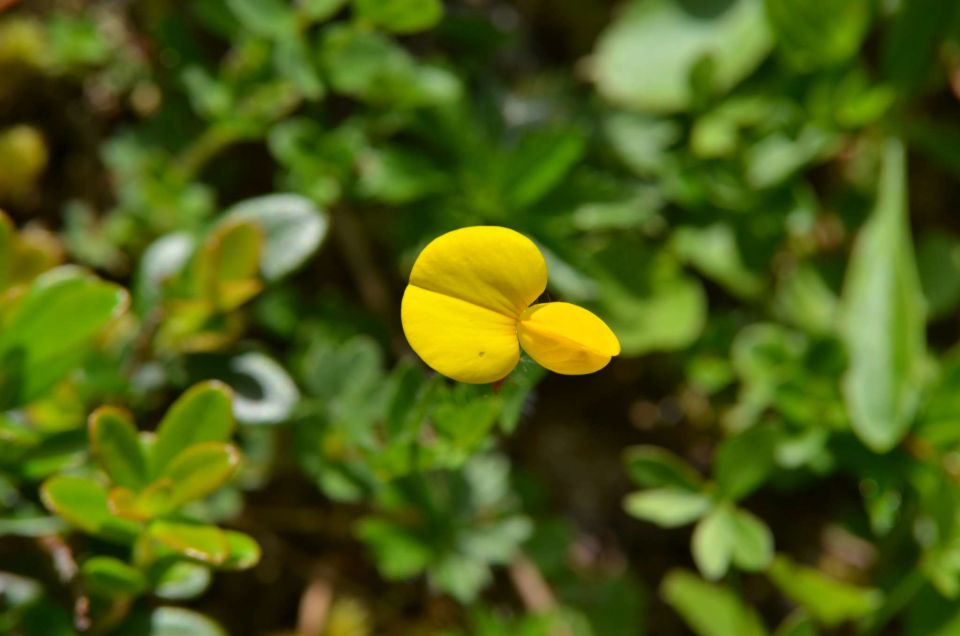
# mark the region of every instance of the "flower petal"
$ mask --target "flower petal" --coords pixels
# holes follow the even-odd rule
[[[509,316],[517,317],[544,291],[547,281],[547,269],[543,256],[533,242],[521,234],[507,228],[492,226],[478,226],[459,229],[440,236],[427,245],[415,261],[410,277],[410,285],[460,299]]]
[[[569,375],[578,375],[592,373],[605,367],[612,357],[620,354],[620,345],[616,336],[604,322],[590,311],[573,304],[561,302],[551,302],[531,306],[524,312],[519,325],[519,339],[524,350],[539,364],[554,372]]]
[[[455,297],[409,285],[405,290],[401,307],[401,316],[404,332],[412,348],[431,368],[452,379],[467,383],[491,383],[503,378],[511,372],[519,360],[517,319]]]

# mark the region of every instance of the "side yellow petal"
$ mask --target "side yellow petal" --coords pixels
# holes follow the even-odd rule
[[[461,382],[478,384],[495,382],[507,376],[519,362],[519,348],[516,319],[461,299],[410,285],[405,290],[401,307],[401,317],[404,331],[410,345],[426,364],[441,374]]]
[[[518,333],[522,348],[540,365],[554,372],[567,375],[581,375],[595,372],[607,365],[612,357],[620,354],[620,344],[615,334],[601,319],[591,312],[579,306],[562,302],[551,302],[534,305],[527,309],[520,320]]]
[[[532,241],[516,231],[496,226],[477,226],[459,229],[440,236],[427,245],[415,261],[410,277],[410,284],[420,288],[446,295],[507,315],[517,317],[544,291],[547,281],[547,269],[543,256]]]

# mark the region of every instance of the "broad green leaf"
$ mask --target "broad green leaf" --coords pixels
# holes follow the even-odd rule
[[[215,526],[171,521],[154,521],[148,528],[149,537],[164,547],[180,555],[208,564],[216,566],[226,563],[231,554],[229,541],[226,532]]]
[[[259,544],[251,537],[243,533],[229,530],[224,532],[228,543],[229,553],[227,560],[217,566],[220,569],[243,570],[253,567],[259,562],[261,555],[261,550]]]
[[[922,295],[911,243],[907,207],[906,160],[903,145],[892,139],[886,146],[875,208],[856,240],[845,281],[842,334],[848,350],[849,366],[843,383],[844,393],[855,433],[874,451],[883,452],[892,448],[908,431],[917,408],[923,380],[923,361],[925,354],[925,325]]]
[[[717,507],[699,522],[694,531],[691,545],[694,559],[706,579],[716,580],[725,574],[731,563],[745,571],[756,571],[766,567],[773,556],[773,537],[765,523],[746,511],[727,505],[722,505]]]
[[[155,582],[153,588],[153,594],[167,600],[185,600],[195,598],[203,593],[209,586],[211,579],[210,569],[203,565],[189,561],[176,560],[162,563],[159,572],[154,574]]]
[[[111,482],[115,485],[137,490],[145,486],[148,480],[148,467],[132,417],[127,411],[113,407],[101,407],[92,413],[89,419],[89,434],[92,452],[97,461],[110,478]]]
[[[226,0],[227,6],[244,27],[253,33],[264,37],[280,39],[290,37],[296,32],[296,16],[292,5],[282,0]]]
[[[657,446],[640,445],[628,448],[624,454],[626,468],[629,475],[638,485],[652,488],[671,487],[694,491],[700,490],[703,486],[703,478],[681,458],[669,451]]]
[[[157,428],[156,439],[151,452],[150,463],[151,475],[157,477],[165,470],[172,459],[193,445],[205,442],[225,442],[229,440],[234,428],[234,421],[231,402],[232,394],[228,386],[216,381],[209,381],[195,384],[171,406]]]
[[[710,509],[712,501],[709,495],[702,493],[666,487],[639,492],[628,495],[624,502],[624,507],[628,514],[666,528],[678,527],[686,525],[698,519]]]
[[[878,590],[866,588],[829,578],[818,570],[793,563],[788,557],[779,555],[774,560],[768,571],[768,576],[786,597],[804,609],[818,621],[828,626],[835,626],[843,622],[860,619],[869,615],[881,606],[882,596]]]
[[[131,544],[140,532],[140,525],[135,522],[117,517],[111,513],[108,507],[106,488],[92,479],[69,476],[56,476],[46,480],[41,489],[41,496],[45,505],[68,523],[87,533],[99,536],[108,540]]]
[[[772,560],[774,553],[773,536],[768,526],[762,521],[750,513],[741,509],[732,509],[731,514],[733,531],[732,538],[732,555],[734,564],[743,570],[752,571],[758,571],[766,567]]]
[[[147,580],[139,570],[116,558],[104,556],[96,556],[85,561],[82,566],[81,571],[83,578],[88,589],[97,594],[105,595],[109,598],[126,596],[135,597],[145,592],[147,588]]]
[[[443,5],[441,0],[353,0],[353,5],[357,16],[389,31],[405,34],[425,30],[434,26],[443,18]]]
[[[868,31],[873,12],[872,3],[861,0],[819,0],[813,3],[802,0],[765,0],[767,16],[776,37],[778,48],[787,60],[799,69],[806,70],[841,64],[859,53],[862,42]]]
[[[227,636],[227,632],[211,619],[197,612],[182,607],[157,607],[147,613],[141,612],[136,612],[115,631],[116,636]]]
[[[0,403],[11,407],[31,401],[50,388],[73,368],[88,352],[93,339],[102,328],[125,309],[128,303],[128,294],[118,286],[102,281],[73,267],[62,267],[44,274],[34,280],[5,316],[0,335]]]
[[[257,294],[263,288],[259,278],[261,257],[264,241],[264,231],[255,223],[239,219],[232,219],[216,226],[207,237],[196,255],[191,273],[194,296],[208,301],[219,310],[225,312],[235,309]]]
[[[147,248],[140,259],[134,286],[134,304],[137,312],[144,315],[162,300],[165,282],[182,271],[187,264],[195,247],[195,241],[190,234],[177,232],[160,237]]]
[[[713,473],[720,491],[725,496],[734,501],[741,499],[760,487],[775,467],[776,459],[775,453],[778,434],[772,426],[758,426],[736,436],[729,438],[722,443],[716,453]]]
[[[684,110],[696,100],[695,77],[699,75],[708,93],[725,93],[757,68],[769,51],[771,43],[761,0],[634,0],[624,8],[613,24],[602,34],[593,55],[593,77],[602,95],[616,104],[645,111],[672,112]]]
[[[265,235],[265,241],[260,268],[264,279],[269,282],[278,280],[298,269],[317,249],[326,237],[329,221],[327,214],[306,198],[295,194],[272,194],[242,201],[226,211],[226,219],[238,219],[255,223],[261,227]]]
[[[731,511],[725,506],[720,506],[701,519],[695,528],[691,540],[691,549],[694,561],[703,576],[709,580],[716,580],[725,575],[729,568],[733,558],[733,539],[734,529]]]
[[[217,442],[205,442],[191,446],[174,457],[159,476],[159,480],[168,480],[173,484],[169,494],[168,503],[171,511],[191,501],[203,498],[217,490],[231,479],[240,466],[240,454],[233,445]]]
[[[660,589],[662,598],[680,614],[691,629],[698,636],[763,636],[767,633],[757,613],[728,588],[704,582],[692,573],[682,570],[672,570],[664,579]]]

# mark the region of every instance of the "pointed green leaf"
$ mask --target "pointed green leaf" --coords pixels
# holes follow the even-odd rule
[[[162,473],[173,458],[191,446],[205,442],[225,442],[229,440],[234,428],[234,420],[232,412],[232,393],[226,385],[216,381],[208,381],[194,385],[173,404],[159,425],[150,459],[151,473],[155,478]]]
[[[133,423],[131,415],[127,411],[112,407],[101,407],[90,415],[88,428],[92,452],[97,461],[115,485],[138,490],[146,485],[148,477],[147,462],[140,445],[137,430]]]
[[[918,405],[923,373],[922,367],[925,350],[925,325],[922,295],[908,226],[905,150],[899,141],[892,140],[887,143],[875,210],[857,238],[846,277],[844,296],[843,337],[848,349],[849,365],[844,381],[844,393],[855,433],[874,451],[883,452],[892,448],[907,432]]]

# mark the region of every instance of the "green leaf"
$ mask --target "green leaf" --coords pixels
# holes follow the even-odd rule
[[[99,536],[109,540],[124,543],[131,543],[140,533],[140,525],[135,522],[117,517],[111,513],[108,506],[106,488],[97,482],[87,478],[68,476],[56,476],[46,480],[41,489],[41,496],[46,507],[70,524],[87,533]]]
[[[769,426],[759,426],[724,441],[717,451],[713,473],[720,491],[726,497],[735,501],[743,498],[759,487],[774,469],[776,461],[775,451],[778,435],[774,428]]]
[[[748,512],[723,504],[715,509],[696,526],[692,539],[692,548],[694,559],[706,579],[718,579],[725,574],[731,563],[746,571],[755,571],[765,568],[770,562],[773,556],[773,537],[767,525]]]
[[[436,25],[443,17],[443,5],[441,0],[353,0],[353,5],[357,16],[364,20],[368,20],[377,26],[389,31],[402,34],[411,33],[428,29]]]
[[[712,500],[707,494],[667,487],[639,492],[628,495],[624,503],[625,510],[633,516],[667,528],[684,526],[698,519],[709,510],[712,505]]]
[[[229,555],[226,561],[218,565],[218,569],[244,570],[253,567],[258,564],[261,556],[261,550],[259,544],[251,537],[243,533],[227,530],[225,534],[229,548]]]
[[[744,264],[733,227],[725,223],[718,223],[707,227],[682,227],[675,230],[672,237],[672,244],[682,259],[696,267],[705,275],[719,283],[738,296],[749,299],[754,298],[763,291],[763,279]]]
[[[761,0],[636,0],[626,6],[615,22],[601,36],[594,53],[593,76],[602,95],[617,104],[645,111],[672,112],[684,110],[695,101],[694,75],[704,75],[707,92],[725,93],[756,69],[770,50],[771,42]]]
[[[288,420],[300,397],[299,390],[283,366],[258,350],[232,355],[195,356],[188,367],[193,378],[215,378],[231,387],[233,411],[236,418],[241,424],[256,425],[274,425]]]
[[[925,354],[925,324],[922,296],[910,238],[907,208],[905,151],[898,141],[892,140],[887,143],[875,209],[857,238],[848,268],[843,298],[844,312],[842,330],[849,357],[849,366],[843,383],[844,393],[855,433],[874,451],[883,452],[892,448],[907,432],[917,407],[923,380],[923,361]]]
[[[401,527],[385,520],[372,517],[360,520],[356,528],[357,536],[374,552],[378,568],[387,579],[394,580],[407,578],[418,574],[426,569],[432,556],[430,546],[425,545],[417,538]]]
[[[555,128],[539,129],[524,136],[502,164],[502,186],[507,204],[515,211],[531,206],[540,200],[559,184],[584,154],[586,146],[585,139],[576,128]]]
[[[346,5],[347,0],[302,0],[298,5],[302,13],[312,20],[317,21],[321,21],[326,20],[332,17]]]
[[[147,588],[147,580],[139,570],[113,557],[97,556],[84,561],[81,572],[87,587],[95,594],[100,594],[109,598],[118,597],[135,597],[145,592]]]
[[[160,598],[171,600],[185,600],[195,598],[203,593],[209,586],[211,579],[210,569],[203,565],[185,560],[176,560],[169,562],[163,562],[159,573],[155,574],[155,583],[153,589],[153,593]]]
[[[703,478],[682,459],[666,449],[655,446],[640,445],[628,448],[624,454],[626,468],[629,475],[638,485],[652,488],[671,487],[695,491],[700,490],[703,486]]]
[[[881,68],[886,79],[896,86],[898,96],[904,99],[911,97],[933,79],[933,70],[940,71],[936,62],[941,42],[950,35],[951,25],[955,25],[960,5],[954,2],[943,2],[939,0],[913,0],[896,4],[897,11],[886,34],[881,51]]]
[[[217,490],[231,479],[240,466],[240,454],[234,446],[218,442],[206,442],[193,445],[180,453],[171,460],[159,477],[170,481],[172,485],[168,498],[168,505],[171,511],[191,501],[203,498]]]
[[[728,588],[704,582],[693,574],[683,570],[672,570],[664,579],[660,589],[664,600],[678,612],[697,636],[763,636],[767,633],[757,613]]]
[[[182,556],[204,563],[216,566],[226,563],[231,554],[229,541],[225,532],[215,526],[181,522],[165,521],[156,521],[149,525],[148,532],[150,537],[164,547]]]
[[[932,231],[922,236],[917,252],[918,270],[926,302],[927,315],[928,321],[946,317],[955,311],[960,301],[960,238],[944,231]]]
[[[733,546],[732,535],[735,531],[730,510],[724,506],[719,506],[699,521],[694,530],[691,541],[691,549],[695,563],[706,579],[715,580],[725,575],[728,570],[733,558]]]
[[[776,557],[768,571],[768,576],[789,599],[804,609],[818,621],[828,626],[835,626],[841,623],[866,617],[879,608],[882,603],[882,596],[878,590],[866,588],[829,578],[818,570],[793,563],[789,558],[781,555]]]
[[[269,282],[279,280],[300,268],[317,249],[326,237],[329,224],[328,215],[306,198],[295,194],[272,194],[242,201],[226,211],[226,219],[238,219],[258,224],[266,235],[260,268],[264,279]]]
[[[257,35],[270,38],[280,39],[292,36],[296,31],[296,17],[291,5],[280,0],[225,0],[230,10],[247,30]]]
[[[229,440],[234,428],[234,421],[231,402],[232,394],[228,386],[216,381],[209,381],[195,384],[172,405],[158,426],[156,440],[153,446],[150,459],[151,475],[157,477],[162,473],[173,458],[193,445],[205,442],[225,442]]]
[[[840,64],[859,54],[864,37],[868,33],[873,11],[871,3],[860,0],[819,0],[813,3],[802,0],[765,0],[768,19],[776,36],[778,47],[788,61],[800,70],[807,70]]]
[[[255,223],[239,219],[230,219],[214,227],[195,256],[191,276],[194,297],[205,300],[222,312],[232,311],[255,296],[263,288],[259,278],[261,257],[264,241],[264,231]]]
[[[99,408],[89,417],[89,434],[92,452],[97,461],[109,477],[113,484],[136,490],[145,486],[148,480],[148,467],[132,417],[127,411],[108,406]]]
[[[769,527],[762,521],[750,513],[740,509],[733,509],[732,514],[733,533],[732,538],[732,551],[733,563],[743,570],[752,571],[758,571],[766,568],[773,558],[774,539]]]
[[[151,610],[149,614],[141,613],[135,613],[115,632],[117,636],[227,636],[226,632],[215,622],[211,619],[194,611],[178,607],[159,607]]]
[[[112,319],[124,311],[128,303],[128,294],[118,286],[102,281],[73,267],[62,267],[46,273],[35,279],[6,315],[0,337],[0,405],[11,407],[27,403],[40,396],[68,373],[87,354],[95,336]]]

